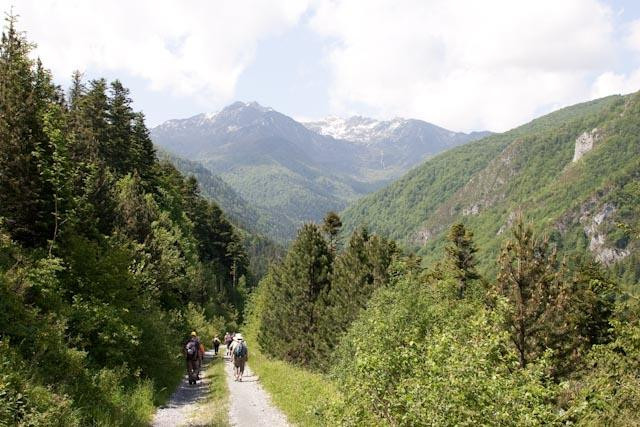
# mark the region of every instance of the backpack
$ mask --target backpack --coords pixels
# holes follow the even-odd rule
[[[234,356],[237,357],[241,358],[246,356],[247,354],[247,348],[245,343],[243,342],[238,342],[234,347]]]
[[[198,358],[199,346],[199,344],[197,340],[190,340],[186,345],[185,349],[186,351],[187,359],[192,360],[194,360]]]

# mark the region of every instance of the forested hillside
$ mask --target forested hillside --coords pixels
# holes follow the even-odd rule
[[[196,179],[203,195],[217,203],[229,217],[231,221],[251,233],[266,236],[271,236],[277,241],[287,241],[289,230],[294,227],[285,218],[265,209],[257,208],[250,204],[222,179],[200,163],[182,158],[162,150],[159,153],[159,157],[173,164],[183,175],[192,176]]]
[[[537,231],[545,230],[564,253],[589,253],[604,264],[613,266],[626,283],[635,283],[640,276],[637,244],[631,241],[627,231],[616,224],[638,221],[640,200],[635,196],[640,172],[640,144],[637,137],[640,124],[640,94],[615,96],[563,109],[508,132],[450,150],[428,161],[388,187],[358,201],[344,212],[343,218],[346,230],[350,231],[365,224],[373,231],[402,242],[404,246],[414,249],[428,261],[433,261],[442,249],[448,227],[454,223],[461,222],[473,229],[481,251],[481,270],[492,269],[490,261],[496,257],[507,230],[517,215],[522,214],[532,222]]]
[[[268,384],[291,416],[306,425],[545,425],[637,425],[640,384],[637,373],[640,368],[640,323],[638,299],[629,293],[599,264],[586,256],[560,258],[554,244],[519,215],[508,229],[498,257],[489,262],[496,275],[480,274],[478,260],[487,257],[475,242],[473,231],[458,222],[447,231],[445,246],[425,268],[416,256],[403,254],[392,242],[359,228],[343,249],[336,242],[341,220],[334,214],[327,216],[323,226],[305,225],[283,260],[272,267],[251,300],[247,332],[274,361],[260,360],[259,374],[273,377]],[[619,225],[629,232],[630,241],[637,244],[640,237],[638,222]],[[301,402],[298,396],[312,393],[313,397]]]
[[[248,260],[243,241],[219,207],[201,196],[195,179],[182,176],[171,164],[158,162],[142,113],[133,112],[129,92],[119,81],[93,80],[85,82],[79,73],[74,74],[71,87],[67,92],[53,84],[52,75],[39,60],[31,60],[32,46],[16,28],[15,18],[10,16],[0,46],[0,425],[84,426],[89,425],[147,425],[155,406],[176,384],[184,369],[180,353],[183,341],[194,328],[206,339],[226,327],[235,328],[242,318]]]
[[[296,377],[306,378],[318,397],[291,409],[291,416],[313,425],[637,425],[640,400],[638,374],[640,366],[638,287],[640,231],[640,95],[615,96],[561,110],[516,129],[459,147],[432,158],[392,185],[356,203],[340,217],[330,213],[322,226],[305,225],[281,262],[274,264],[253,295],[247,327],[265,355],[297,366]],[[282,375],[285,386],[271,386],[286,403],[301,392]],[[263,362],[266,376],[279,369],[277,363]],[[330,393],[319,392],[318,381]]]

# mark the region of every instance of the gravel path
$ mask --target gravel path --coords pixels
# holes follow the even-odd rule
[[[289,425],[283,413],[273,406],[268,395],[261,386],[258,381],[258,377],[246,366],[242,382],[235,382],[233,376],[233,366],[229,358],[225,357],[225,369],[227,373],[227,382],[230,393],[230,398],[229,419],[232,426],[243,427],[263,426],[276,427],[285,427]]]
[[[205,373],[206,366],[213,356],[213,351],[206,351],[203,365],[200,375],[202,379],[195,385],[189,385],[187,376],[185,375],[178,389],[174,392],[169,401],[166,405],[158,409],[153,421],[152,427],[170,427],[186,425],[188,421],[192,416],[199,402],[207,397],[210,382]]]

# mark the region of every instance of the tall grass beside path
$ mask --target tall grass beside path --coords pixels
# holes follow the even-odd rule
[[[260,383],[270,395],[274,404],[285,413],[288,419],[297,425],[304,426],[326,426],[326,421],[324,415],[326,409],[332,400],[336,398],[338,391],[334,383],[324,376],[287,363],[282,361],[274,360],[261,353],[256,338],[255,331],[248,330],[245,335],[249,349],[249,363],[253,372],[259,376]]]

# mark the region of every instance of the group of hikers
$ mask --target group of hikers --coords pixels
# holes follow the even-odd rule
[[[234,380],[241,382],[244,372],[245,364],[248,359],[248,348],[241,333],[232,333],[226,332],[223,341],[226,348],[226,356],[230,357],[234,371]],[[195,331],[192,331],[189,340],[185,343],[183,351],[186,359],[187,372],[189,384],[196,384],[200,377],[200,372],[205,352],[204,346]],[[218,353],[221,342],[219,338],[215,336],[212,341],[212,347],[215,355],[219,354]]]

